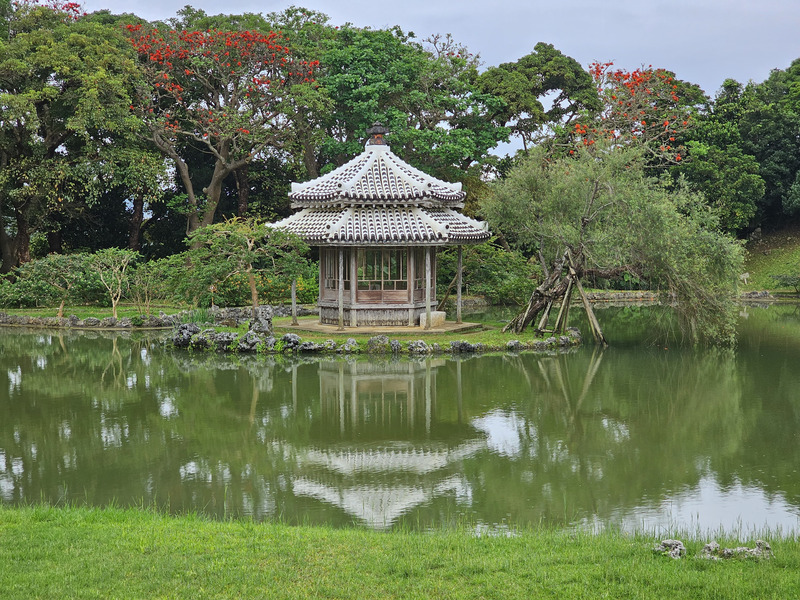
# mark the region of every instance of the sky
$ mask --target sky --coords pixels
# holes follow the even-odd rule
[[[433,0],[291,0],[287,2],[244,0],[211,1],[207,0],[82,0],[86,12],[107,9],[114,13],[130,12],[148,20],[161,20],[173,17],[186,3],[211,15],[222,13],[230,14],[279,12],[293,4],[328,14],[332,25],[352,24],[358,27],[384,28],[397,25],[421,39],[431,35],[451,33],[457,41],[482,58],[484,68],[516,60],[532,51],[537,42],[547,42],[585,67],[594,61],[613,61],[616,66],[629,70],[649,65],[674,71],[678,78],[697,84],[710,96],[714,96],[725,79],[762,82],[774,68],[785,69],[800,55],[800,1],[796,0],[491,0],[460,0],[456,3]]]

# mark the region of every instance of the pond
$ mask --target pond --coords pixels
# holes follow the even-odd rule
[[[0,329],[0,501],[9,504],[32,503],[153,506],[174,512],[197,511],[221,518],[241,517],[297,523],[426,529],[461,523],[491,529],[541,524],[648,530],[800,531],[800,306],[782,305],[767,308],[742,307],[739,348],[694,350],[642,340],[652,308],[613,308],[599,314],[612,346],[603,352],[590,343],[566,353],[452,357],[448,355],[418,360],[256,357],[231,357],[172,350],[158,335],[117,334]]]

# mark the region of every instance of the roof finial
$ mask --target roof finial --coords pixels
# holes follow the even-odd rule
[[[389,133],[389,129],[385,127],[379,122],[376,121],[371,128],[367,129],[366,133],[370,136],[369,140],[367,141],[367,145],[387,145],[387,143],[383,136]]]

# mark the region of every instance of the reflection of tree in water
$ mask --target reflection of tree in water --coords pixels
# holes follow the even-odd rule
[[[711,465],[719,472],[729,474],[722,483],[727,484],[737,481],[762,488],[770,494],[781,494],[794,506],[800,506],[800,410],[800,371],[797,358],[800,351],[800,304],[778,304],[767,308],[749,305],[742,307],[740,352],[759,356],[760,361],[740,361],[738,367],[743,385],[742,394],[746,401],[750,414],[744,443],[731,455],[717,458]]]
[[[741,385],[732,352],[683,353],[587,351],[568,356],[501,358],[473,363],[475,371],[465,375],[464,387],[472,392],[464,401],[465,409],[481,404],[484,396],[491,393],[482,382],[499,382],[493,393],[509,399],[486,413],[479,409],[472,418],[489,432],[490,440],[506,440],[496,444],[493,456],[466,466],[478,514],[501,520],[512,514],[520,522],[561,521],[595,515],[608,518],[615,509],[659,501],[669,493],[696,484],[703,474],[704,457],[732,455],[744,441],[745,417],[741,404]]]

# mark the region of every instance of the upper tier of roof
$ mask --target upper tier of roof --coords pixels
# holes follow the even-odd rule
[[[433,177],[411,166],[392,153],[388,145],[377,143],[368,143],[364,152],[345,164],[326,174],[305,183],[292,183],[290,195],[293,208],[305,208],[329,206],[378,205],[408,205],[462,207],[465,194],[460,183],[449,183]]]

